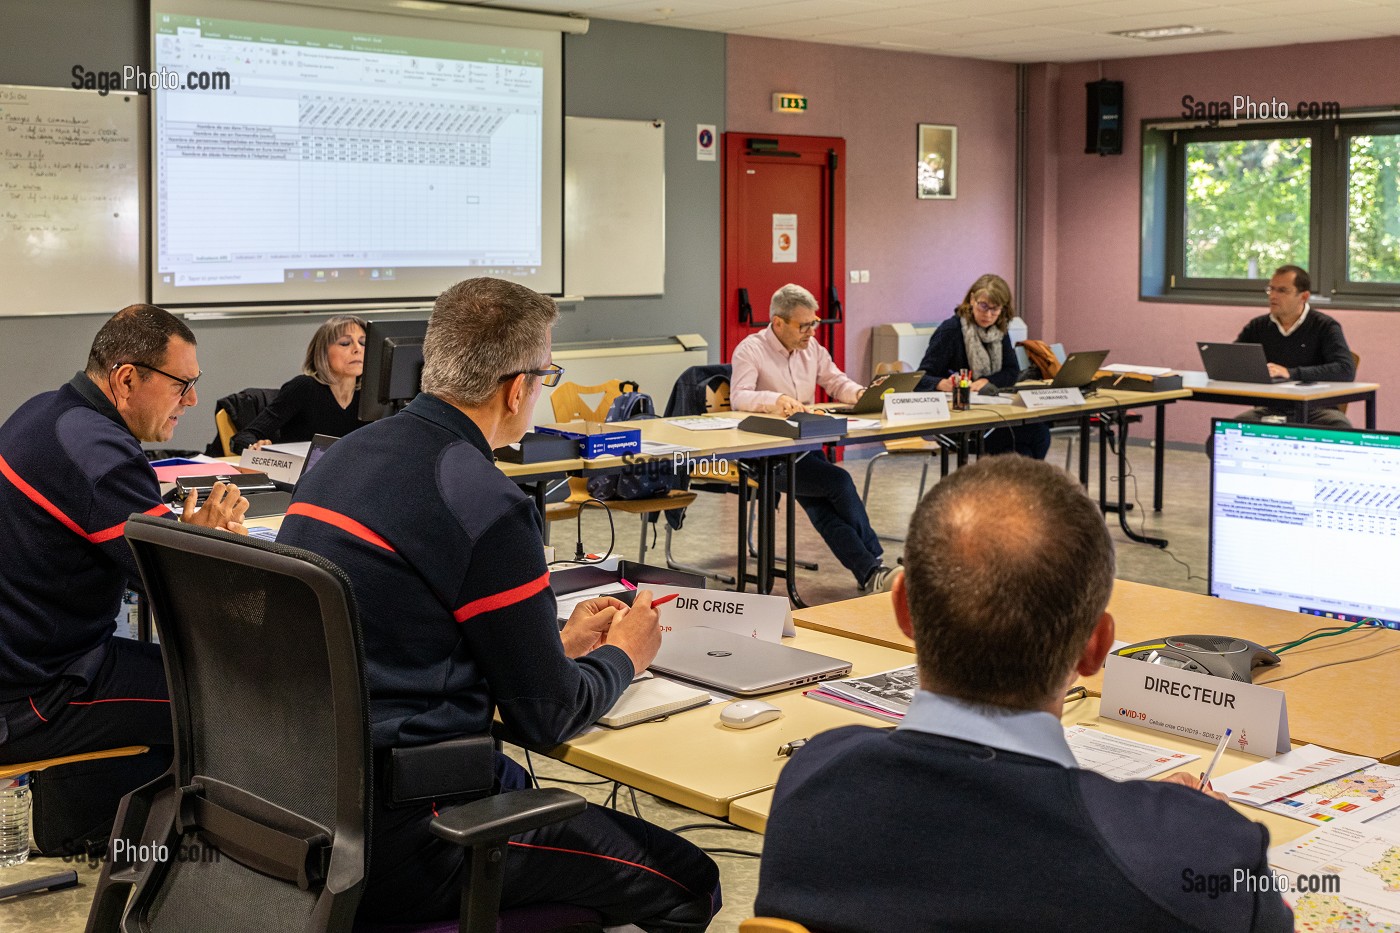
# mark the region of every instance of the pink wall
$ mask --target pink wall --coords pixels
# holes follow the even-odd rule
[[[884,322],[938,322],[947,317],[974,279],[986,271],[1012,278],[1014,253],[1015,67],[1009,64],[731,35],[727,38],[727,131],[843,137],[847,144],[847,269],[869,269],[870,283],[842,286],[848,317],[846,332],[847,369],[858,379],[867,377],[870,327]],[[958,126],[958,186],[955,200],[920,200],[915,197],[916,125],[921,122]],[[774,91],[795,91],[809,96],[809,110],[802,115],[773,114],[770,97]]]
[[[1201,338],[1232,339],[1247,319],[1264,312],[1262,295],[1256,307],[1165,304],[1138,301],[1140,146],[1140,120],[1179,117],[1185,93],[1199,100],[1230,100],[1234,94],[1285,101],[1338,101],[1343,108],[1400,104],[1400,71],[1390,65],[1400,56],[1400,38],[1109,61],[1103,64],[1103,77],[1125,81],[1125,144],[1122,156],[1083,155],[1084,84],[1101,76],[1098,63],[1036,67],[1033,71],[1035,98],[1047,111],[1033,116],[1031,198],[1032,238],[1046,249],[1028,252],[1027,283],[1045,282],[1043,306],[1027,308],[1033,336],[1042,322],[1042,332],[1072,348],[1112,347],[1114,360],[1200,369],[1194,341]],[[1330,311],[1343,325],[1352,348],[1363,356],[1360,378],[1381,383],[1377,427],[1400,430],[1400,359],[1392,351],[1400,342],[1400,315],[1391,311]],[[1208,419],[1239,408],[1186,402],[1169,410],[1168,438],[1199,443],[1207,431]],[[1353,406],[1352,419],[1360,425],[1360,406]]]

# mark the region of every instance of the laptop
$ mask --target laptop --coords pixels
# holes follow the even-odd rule
[[[301,471],[298,475],[298,482],[310,471],[332,445],[341,438],[320,434],[315,434],[310,442],[307,453],[304,459]]]
[[[1261,344],[1247,343],[1216,343],[1198,342],[1198,348],[1205,371],[1210,380],[1263,384],[1268,384],[1289,381],[1286,376],[1271,376],[1268,369],[1267,358]]]
[[[1105,350],[1071,352],[1063,362],[1058,372],[1048,384],[1039,382],[1019,383],[1005,390],[1000,394],[1012,394],[1023,389],[1054,388],[1072,388],[1081,389],[1093,383],[1099,370],[1110,351]]]
[[[831,413],[859,415],[864,414],[875,414],[883,411],[885,395],[894,392],[915,392],[925,372],[921,370],[907,373],[890,373],[876,376],[857,401],[852,404],[823,404],[819,406],[820,410]]]
[[[672,631],[663,637],[661,648],[649,668],[655,672],[695,683],[717,691],[738,696],[756,696],[846,675],[852,669],[850,662],[709,627],[692,627]]]

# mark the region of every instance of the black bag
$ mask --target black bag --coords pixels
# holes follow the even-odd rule
[[[673,487],[674,471],[669,461],[650,461],[630,464],[619,474],[599,475],[588,478],[589,495],[600,500],[618,499],[625,500],[649,499],[666,495]],[[636,382],[624,381],[621,385],[624,390],[611,404],[605,420],[611,422],[651,419],[656,417],[654,402],[649,395],[638,391]]]
[[[127,793],[157,778],[168,769],[171,761],[170,747],[138,755],[78,762],[49,768],[31,775],[32,829],[36,850],[45,857],[78,857],[105,852],[120,801]]]

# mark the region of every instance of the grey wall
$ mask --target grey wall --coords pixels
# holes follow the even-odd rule
[[[590,300],[565,309],[555,339],[559,343],[700,332],[709,342],[716,360],[719,335],[720,163],[696,161],[693,136],[698,122],[724,127],[725,36],[719,34],[594,20],[587,35],[566,37],[564,91],[567,115],[635,119],[661,119],[667,122],[666,294],[659,298]],[[0,84],[69,86],[73,64],[97,71],[146,62],[146,0],[0,0]],[[306,343],[323,314],[190,322],[198,338],[200,366],[207,373],[199,388],[201,406],[185,417],[169,447],[202,448],[213,436],[213,401],[246,386],[278,386],[297,372]],[[0,318],[0,418],[8,417],[26,398],[62,383],[83,366],[91,339],[104,318],[98,314],[60,317]],[[24,274],[22,269],[0,269],[0,279]]]

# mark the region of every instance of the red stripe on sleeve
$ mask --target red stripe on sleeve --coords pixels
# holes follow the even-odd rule
[[[329,524],[365,541],[394,553],[395,549],[381,536],[360,522],[340,513],[307,503],[293,503],[287,510],[287,516],[300,515]]]
[[[125,521],[91,534],[87,532],[36,489],[17,474],[4,458],[0,456],[0,471],[18,490],[35,504],[70,530],[94,544],[102,544],[124,534]],[[142,514],[154,515],[169,511],[165,505],[159,504]]]
[[[477,615],[498,610],[523,601],[538,593],[549,585],[549,574],[547,570],[542,576],[532,581],[496,594],[474,600],[457,609],[453,616],[459,624]]]

